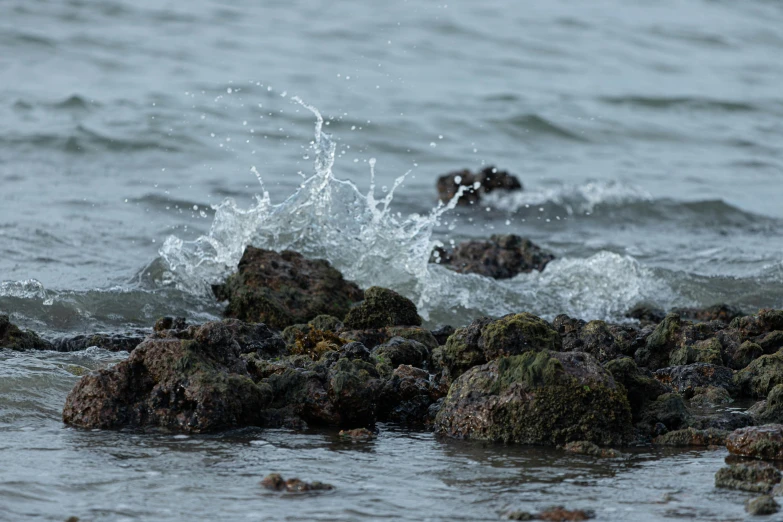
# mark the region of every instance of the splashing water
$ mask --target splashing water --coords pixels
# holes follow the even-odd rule
[[[407,173],[399,177],[382,199],[375,199],[375,159],[370,160],[370,189],[365,196],[353,183],[334,177],[335,143],[323,130],[323,118],[317,109],[294,96],[293,100],[315,115],[314,174],[303,182],[298,190],[282,203],[273,204],[255,167],[251,169],[261,184],[261,194],[250,209],[241,209],[231,198],[214,207],[215,217],[208,235],[189,242],[170,235],[159,252],[167,267],[163,282],[189,292],[209,293],[210,284],[220,281],[235,268],[247,245],[276,250],[295,250],[310,258],[326,258],[348,278],[365,287],[377,285],[393,288],[416,301],[421,315],[431,322],[466,321],[481,314],[496,315],[526,310],[548,317],[561,313],[590,318],[620,319],[630,306],[642,300],[668,304],[675,298],[669,288],[631,257],[602,252],[587,259],[562,259],[554,262],[542,273],[524,274],[510,280],[497,281],[480,276],[459,274],[429,262],[431,249],[442,244],[433,238],[433,232],[443,214],[455,207],[461,192],[447,204],[440,204],[427,215],[412,214],[404,218],[391,214],[390,207],[396,190],[404,181]]]

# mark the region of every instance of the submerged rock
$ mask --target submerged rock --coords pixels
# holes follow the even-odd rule
[[[728,431],[713,429],[699,430],[692,428],[681,429],[683,430],[672,431],[657,437],[653,440],[653,444],[664,446],[682,447],[701,446],[724,445],[728,434]]]
[[[769,495],[763,495],[750,500],[746,504],[746,511],[750,514],[756,516],[762,516],[774,514],[778,512],[780,508],[779,504],[775,501],[773,497]]]
[[[136,331],[138,332],[116,333],[100,333],[59,338],[53,342],[53,347],[56,351],[65,352],[81,351],[91,347],[98,347],[111,352],[127,351],[130,352],[146,338],[146,332]]]
[[[740,456],[769,460],[783,460],[783,425],[779,424],[771,424],[763,426],[756,426],[748,427],[736,430],[727,436],[726,446],[730,453]]]
[[[331,490],[335,488],[332,485],[320,482],[314,482],[310,483],[302,481],[298,478],[294,478],[286,480],[279,474],[274,473],[267,476],[261,481],[261,485],[265,488],[274,491],[296,493]]]
[[[461,187],[467,187],[458,201],[459,205],[470,205],[479,202],[483,194],[487,194],[496,190],[515,191],[521,191],[523,187],[520,181],[514,176],[505,171],[500,171],[494,167],[489,166],[474,174],[467,169],[450,173],[439,177],[436,184],[440,201],[447,203],[456,195]]]
[[[298,253],[291,251],[276,252],[247,246],[238,266],[238,272],[230,276],[223,285],[215,285],[213,289],[217,299],[230,301],[224,315],[250,322],[261,322],[281,329],[293,324],[304,323],[322,314],[343,317],[348,313],[351,305],[363,299],[363,292],[355,283],[345,280],[340,272],[323,259],[309,260]]]
[[[611,448],[602,448],[591,442],[585,441],[577,441],[573,442],[570,442],[562,446],[563,450],[569,453],[606,458],[625,458],[629,456]]]
[[[375,433],[365,428],[357,428],[359,429],[345,430],[341,430],[338,435],[342,438],[356,442],[357,441],[367,441],[375,439],[376,437]]]
[[[38,336],[35,332],[27,330],[23,331],[11,322],[9,316],[4,314],[0,314],[0,348],[7,348],[15,351],[38,350],[49,350],[53,349],[52,344]]]
[[[555,506],[547,509],[539,513],[519,512],[512,512],[507,515],[508,519],[520,521],[539,520],[554,522],[579,522],[588,520],[595,517],[595,512],[588,510],[568,510],[561,506]]]
[[[725,488],[757,493],[767,493],[777,484],[781,482],[781,475],[780,471],[770,464],[763,462],[749,462],[747,463],[735,464],[719,469],[715,476],[715,486],[721,488]]]
[[[371,287],[365,291],[364,299],[361,303],[350,310],[345,317],[344,324],[345,328],[356,330],[400,326],[420,326],[422,322],[414,303],[405,297],[391,290],[379,287]]]
[[[437,431],[453,437],[521,443],[554,445],[583,440],[602,445],[618,445],[629,441],[631,437],[631,412],[624,391],[617,386],[613,378],[588,353],[531,352],[515,356],[502,358],[468,370],[454,382],[437,415],[435,423]]]
[[[534,270],[543,271],[546,265],[555,258],[553,254],[540,248],[529,240],[513,234],[492,235],[489,240],[469,240],[461,243],[452,249],[439,248],[434,251],[431,261],[440,264],[460,273],[473,273],[497,279],[506,279],[511,278],[521,273],[528,273]]]

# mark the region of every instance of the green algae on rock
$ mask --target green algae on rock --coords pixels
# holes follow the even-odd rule
[[[415,304],[407,298],[392,290],[379,287],[371,287],[365,291],[363,301],[349,311],[345,317],[344,324],[346,329],[366,329],[396,326],[420,326],[423,322],[417,311]]]
[[[726,446],[730,453],[740,456],[768,460],[783,460],[783,425],[779,424],[770,424],[762,426],[752,426],[736,430],[727,436]]]
[[[47,341],[41,338],[34,331],[23,331],[11,322],[9,316],[4,314],[0,314],[0,348],[7,348],[15,351],[38,350],[53,350],[53,345]]]
[[[715,476],[715,486],[721,488],[732,489],[757,493],[767,493],[777,484],[781,482],[781,474],[779,470],[770,464],[763,462],[746,462],[748,463],[733,464],[718,470]]]
[[[554,445],[583,440],[601,445],[618,445],[631,441],[631,412],[624,392],[592,356],[582,353],[563,353],[542,351],[501,358],[473,368],[462,375],[454,382],[437,415],[435,422],[437,431],[453,437],[521,443]]]
[[[773,497],[769,495],[763,495],[750,500],[746,504],[746,511],[750,514],[756,516],[763,516],[775,514],[779,511],[780,507]]]
[[[762,398],[767,396],[772,388],[783,383],[783,349],[771,355],[764,355],[753,361],[747,366],[736,374],[734,378],[735,383],[740,389],[740,393],[746,397]]]
[[[345,280],[340,272],[323,259],[308,260],[298,253],[291,251],[276,252],[248,246],[239,262],[237,273],[230,275],[224,284],[214,286],[213,291],[218,299],[230,301],[224,315],[250,322],[259,322],[281,329],[293,324],[304,323],[324,314],[342,318],[348,312],[351,305],[362,300],[364,294],[355,283]]]
[[[682,447],[701,446],[724,445],[728,432],[724,430],[711,429],[703,430],[699,430],[692,428],[680,429],[682,430],[671,431],[657,437],[653,441],[654,444],[662,446]]]
[[[485,360],[489,361],[502,356],[517,355],[530,351],[540,351],[544,350],[559,351],[562,346],[559,334],[549,323],[534,315],[523,312],[505,316],[486,325],[482,330],[478,344],[483,351]]]
[[[766,400],[760,402],[753,406],[749,411],[758,424],[783,423],[783,385],[776,385],[769,393]]]

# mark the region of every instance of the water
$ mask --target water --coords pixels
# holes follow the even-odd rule
[[[221,310],[204,289],[231,268],[246,241],[325,257],[363,286],[379,282],[415,298],[428,323],[462,324],[478,314],[528,310],[550,318],[561,311],[581,317],[617,320],[641,300],[667,307],[727,302],[751,311],[762,306],[783,307],[783,117],[782,6],[775,1],[594,2],[587,6],[558,1],[520,6],[498,1],[433,3],[220,2],[197,0],[181,6],[148,1],[5,1],[0,10],[0,311],[46,336],[147,327],[161,315],[184,315],[194,322],[218,317]],[[15,451],[2,463],[0,504],[12,519],[187,519],[211,509],[238,510],[228,518],[277,517],[495,519],[506,509],[537,509],[557,502],[594,508],[603,518],[621,520],[630,506],[636,518],[741,517],[741,496],[711,489],[721,452],[644,455],[630,464],[609,464],[527,449],[463,445],[387,428],[369,450],[339,447],[332,434],[276,432],[198,439],[74,432],[58,423],[63,400],[77,378],[64,367],[73,364],[90,368],[117,360],[99,351],[76,355],[2,353],[3,392],[0,396],[0,446]],[[425,262],[431,245],[513,231],[553,251],[559,258],[544,271],[501,282],[451,273]],[[480,208],[436,210],[435,176],[451,170],[491,164],[518,174],[526,192],[488,197]],[[318,498],[282,499],[257,490],[258,475],[275,470],[336,483],[338,491]],[[295,97],[319,108],[335,147],[331,169],[311,146],[315,117]],[[650,475],[682,492],[682,505],[656,504],[665,491],[638,492]],[[571,473],[590,477],[592,488],[550,478]],[[411,454],[433,472],[412,474]],[[682,480],[670,477],[671,468],[694,474]],[[197,468],[213,471],[200,482],[191,475]],[[389,467],[399,470],[394,480],[376,472]],[[410,170],[387,203],[396,180]],[[149,512],[137,508],[149,495]],[[170,506],[172,491],[184,500]],[[248,442],[262,436],[269,447]]]

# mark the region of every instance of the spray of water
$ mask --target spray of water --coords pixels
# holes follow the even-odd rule
[[[323,130],[323,118],[317,109],[294,97],[292,101],[311,111],[315,117],[314,174],[302,182],[299,189],[281,203],[273,205],[255,166],[251,169],[261,183],[261,193],[249,209],[239,208],[231,198],[214,207],[215,217],[209,234],[190,242],[171,235],[159,252],[167,268],[167,282],[187,292],[208,293],[210,284],[221,280],[235,268],[247,244],[276,250],[295,249],[310,258],[326,258],[347,277],[364,287],[378,285],[393,288],[415,300],[423,317],[433,322],[459,323],[481,314],[498,315],[526,309],[548,317],[563,312],[582,317],[618,319],[629,306],[641,300],[669,301],[673,294],[654,274],[630,257],[604,252],[587,259],[557,260],[542,273],[525,274],[506,281],[496,281],[481,276],[458,274],[429,262],[431,250],[440,244],[432,235],[443,214],[455,208],[459,194],[447,204],[440,204],[426,215],[395,216],[390,210],[395,191],[405,181],[405,174],[396,179],[391,189],[380,200],[375,197],[375,159],[370,160],[370,190],[364,195],[353,183],[334,177],[335,143]]]

